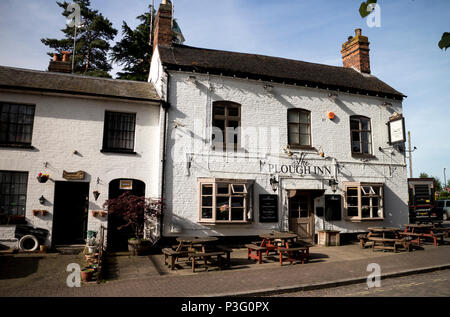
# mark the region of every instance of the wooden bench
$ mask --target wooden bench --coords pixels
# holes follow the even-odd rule
[[[245,247],[247,247],[248,251],[248,259],[255,259],[259,262],[257,263],[260,264],[262,263],[262,252],[267,251],[267,249],[266,247],[262,247],[254,244],[246,244]]]
[[[219,269],[223,269],[223,260],[222,256],[226,255],[226,252],[222,251],[217,251],[213,252],[199,252],[189,253],[189,258],[191,259],[192,263],[192,272],[195,272],[195,262],[197,258],[200,258],[204,260],[205,270],[208,271],[208,265],[207,261],[212,257],[216,256],[218,261]]]
[[[170,248],[163,248],[162,251],[165,257],[165,265],[167,265],[172,269],[170,270],[174,270],[174,266],[177,259],[177,258],[181,257],[185,257],[189,254],[187,252],[183,251],[176,251]]]
[[[280,265],[282,266],[283,265],[283,261],[288,261],[292,264],[294,262],[301,261],[302,263],[303,264],[309,260],[309,248],[304,246],[297,246],[299,247],[279,248],[277,249],[279,256]],[[287,258],[283,260],[283,254],[286,254]]]
[[[395,254],[396,253],[398,249],[399,246],[403,247],[406,251],[410,252],[410,247],[411,241],[407,239],[395,239],[376,237],[370,237],[368,238],[372,243],[372,248],[374,252],[376,250],[374,249],[393,250]]]

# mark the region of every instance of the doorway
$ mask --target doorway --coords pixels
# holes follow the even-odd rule
[[[57,181],[55,184],[54,209],[53,220],[53,245],[61,245],[84,244],[86,235],[89,198],[89,183],[83,182],[71,182]]]
[[[300,191],[298,190],[293,197],[289,197],[289,229],[299,235],[300,239],[309,242],[313,243],[314,239],[315,231],[313,207],[313,199],[311,193],[304,191]]]
[[[107,245],[109,251],[123,251],[128,250],[128,239],[134,236],[134,233],[131,227],[126,227],[119,230],[118,228],[127,223],[126,220],[121,217],[114,214],[109,214],[108,217]],[[139,180],[129,179],[114,179],[109,184],[109,192],[108,199],[113,199],[118,197],[127,192],[129,192],[133,195],[140,197],[145,196],[145,183]],[[125,183],[128,185],[126,189],[123,185]]]

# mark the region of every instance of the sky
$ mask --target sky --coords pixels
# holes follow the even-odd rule
[[[340,50],[343,44],[356,28],[361,28],[363,34],[369,37],[372,74],[407,96],[403,103],[403,113],[406,118],[406,129],[411,131],[412,145],[418,148],[412,153],[413,163],[413,176],[417,177],[423,171],[444,181],[444,168],[448,169],[446,179],[450,180],[450,151],[448,110],[450,106],[450,52],[439,49],[437,45],[444,32],[450,32],[450,0],[379,0],[379,22],[374,26],[360,16],[359,11],[362,0],[220,0],[173,0],[175,16],[186,39],[184,44],[198,47],[267,55],[337,66],[342,66]],[[45,37],[60,38],[66,22],[55,0],[0,0],[0,65],[42,70],[46,70],[50,59],[46,54],[49,50],[39,40]],[[97,9],[110,20],[119,32],[115,40],[120,41],[122,21],[126,21],[132,28],[138,24],[136,17],[146,11],[152,0],[91,0],[92,8]],[[121,69],[120,65],[114,65],[113,75]],[[155,5],[159,6],[160,0],[155,0]]]

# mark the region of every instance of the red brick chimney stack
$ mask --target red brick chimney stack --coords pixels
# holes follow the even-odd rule
[[[68,73],[72,73],[72,68],[70,60],[69,62],[69,57],[71,53],[70,51],[63,51],[60,53],[64,56],[63,57],[61,61],[59,54],[55,53],[54,54],[52,59],[49,64],[48,71],[53,72]]]
[[[361,35],[361,29],[355,29],[355,37],[349,37],[347,42],[342,45],[342,51],[341,51],[343,62],[343,66],[346,68],[353,68],[357,70],[362,73],[370,74],[369,42],[367,37]]]
[[[159,45],[164,46],[172,46],[172,13],[173,9],[172,8],[172,4],[166,0],[162,0],[162,2],[157,13],[155,21],[155,31],[154,35],[153,50]]]

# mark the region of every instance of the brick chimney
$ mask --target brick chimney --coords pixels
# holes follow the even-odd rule
[[[48,71],[53,72],[67,73],[71,73],[72,72],[72,68],[71,63],[69,60],[70,52],[68,51],[62,51],[61,53],[63,57],[62,56],[62,60],[60,60],[60,56],[56,53],[54,53],[53,58],[50,62],[48,69]]]
[[[155,20],[155,31],[154,36],[153,49],[156,49],[157,45],[166,46],[171,46],[173,37],[172,32],[172,4],[166,0],[162,0],[158,11]]]
[[[342,45],[342,49],[341,54],[342,54],[343,66],[346,68],[353,68],[362,73],[370,74],[369,44],[368,37],[361,35],[361,29],[355,29],[355,37],[349,37],[347,42]]]

